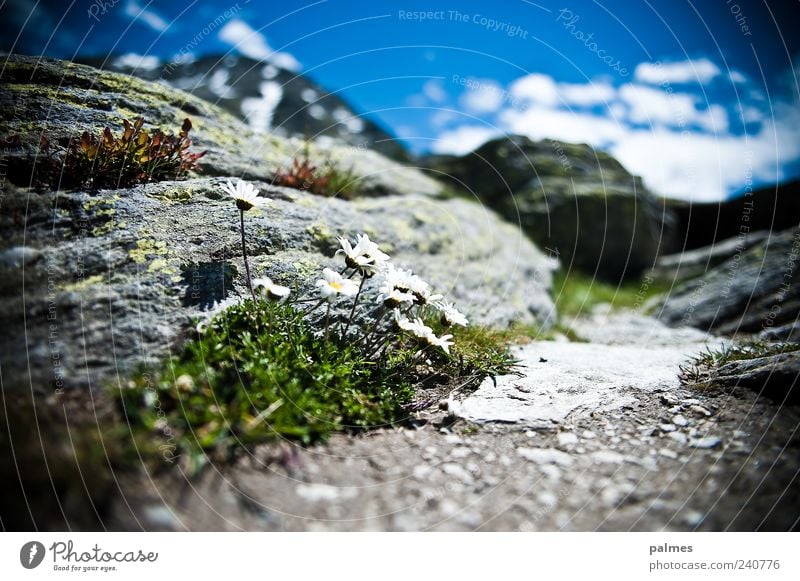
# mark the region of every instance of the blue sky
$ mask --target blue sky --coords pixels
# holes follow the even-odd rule
[[[308,75],[399,136],[413,152],[465,153],[492,136],[519,133],[566,142],[585,142],[611,152],[659,194],[697,200],[712,200],[738,193],[750,184],[768,184],[800,175],[800,101],[798,95],[800,40],[794,31],[800,18],[798,1],[717,0],[690,3],[682,0],[537,2],[518,0],[487,2],[348,2],[337,0],[303,2],[246,0],[149,2],[142,0],[52,2],[13,0],[2,8],[4,49],[69,58],[75,55],[135,54],[169,60],[181,53],[206,54],[237,52],[279,63]]]

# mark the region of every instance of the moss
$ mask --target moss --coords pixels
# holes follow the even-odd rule
[[[664,284],[645,278],[640,281],[626,281],[619,285],[615,285],[574,270],[567,273],[561,270],[554,273],[553,288],[553,294],[556,305],[557,311],[562,318],[575,316],[588,313],[596,306],[600,304],[609,304],[616,309],[641,307],[649,297],[659,294],[668,289]]]
[[[246,301],[227,310],[213,319],[202,334],[187,343],[181,353],[156,370],[141,371],[125,388],[115,390],[127,419],[141,437],[142,430],[156,441],[169,437],[174,440],[190,470],[203,463],[208,452],[227,457],[243,446],[280,437],[294,438],[307,443],[326,438],[333,431],[346,430],[350,431],[389,425],[403,420],[407,413],[403,408],[412,398],[412,386],[390,367],[371,365],[352,345],[332,339],[330,343],[311,329],[300,313],[282,303]]]

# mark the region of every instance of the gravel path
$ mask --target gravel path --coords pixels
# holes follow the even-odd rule
[[[121,502],[114,511],[119,527],[156,529],[357,530],[784,530],[797,527],[800,508],[798,489],[800,412],[796,408],[780,407],[741,388],[725,394],[691,391],[678,383],[678,365],[716,339],[688,330],[672,330],[642,316],[599,316],[575,324],[575,329],[592,343],[536,342],[518,348],[525,375],[499,378],[496,385],[488,381],[472,394],[453,394],[440,408],[417,415],[414,428],[378,431],[356,437],[338,435],[325,445],[303,448],[288,443],[261,447],[232,467],[210,470],[191,484],[179,474],[166,474],[145,485],[139,482],[129,507]]]

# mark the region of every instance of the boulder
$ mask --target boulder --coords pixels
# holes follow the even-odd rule
[[[358,192],[365,194],[351,201],[272,186],[265,178],[271,163],[291,155],[291,140],[254,135],[243,123],[217,108],[181,91],[81,65],[44,60],[33,70],[35,59],[11,57],[0,90],[2,134],[19,134],[23,143],[9,152],[5,161],[14,180],[5,181],[0,222],[0,362],[5,389],[95,387],[164,356],[192,330],[196,320],[246,295],[237,209],[220,187],[229,176],[246,175],[270,202],[245,216],[253,277],[267,275],[300,291],[310,289],[322,266],[334,264],[338,236],[366,232],[383,246],[397,264],[413,269],[458,303],[474,322],[502,326],[515,322],[548,325],[554,315],[549,290],[554,263],[513,227],[479,204],[464,199],[441,199],[439,184],[415,170],[398,165],[377,153],[340,145],[331,146],[341,162],[363,169]],[[36,191],[20,185],[31,168],[31,153],[41,131],[56,139],[141,114],[149,123],[172,124],[188,115],[195,119],[197,147],[210,149],[203,177],[139,185],[125,189],[90,191]]]
[[[587,273],[612,281],[637,274],[653,265],[656,257],[661,251],[672,247],[672,216],[669,210],[614,158],[587,145],[565,144],[553,141],[533,141],[526,137],[512,136],[491,141],[464,157],[439,156],[426,159],[423,164],[497,211],[507,220],[520,226],[532,240],[560,258],[566,268],[575,267]]]
[[[737,196],[717,202],[691,202],[680,200],[668,200],[667,205],[676,218],[676,238],[680,249],[687,250],[708,246],[727,239],[737,238],[744,233],[760,231],[780,231],[797,225],[800,221],[800,179],[756,189],[749,188]]]
[[[800,351],[790,351],[767,356],[729,362],[715,369],[711,370],[709,376],[706,380],[710,385],[727,388],[735,388],[742,387],[750,389],[761,395],[769,398],[779,404],[797,404],[800,400],[800,388],[797,383],[800,378]]]
[[[717,333],[733,335],[739,333],[753,334],[794,324],[800,312],[800,286],[796,281],[800,251],[800,228],[793,228],[772,234],[761,242],[746,250],[739,251],[729,259],[697,278],[681,283],[659,300],[655,310],[656,317],[672,326],[686,325]]]
[[[710,245],[674,254],[659,256],[654,267],[648,272],[648,276],[656,281],[670,284],[699,276],[718,265],[756,244],[760,243],[770,236],[770,231],[762,230],[753,232],[743,232],[738,236],[716,242]]]
[[[53,144],[66,145],[86,130],[98,135],[106,126],[119,135],[123,119],[145,118],[145,129],[160,128],[166,132],[177,133],[184,119],[189,117],[194,125],[191,134],[194,150],[208,152],[200,161],[203,173],[212,176],[234,176],[271,182],[277,173],[291,168],[293,159],[308,154],[313,165],[322,166],[331,161],[339,161],[338,169],[353,172],[353,188],[361,195],[407,194],[441,196],[444,189],[439,182],[370,150],[327,138],[320,143],[254,132],[240,120],[205,100],[163,84],[60,60],[12,55],[6,59],[0,79],[0,139],[8,140],[1,153],[9,181],[24,186],[31,185],[31,172],[39,152],[39,140],[44,136]]]

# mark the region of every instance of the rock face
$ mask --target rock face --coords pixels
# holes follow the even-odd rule
[[[489,142],[464,157],[432,157],[424,161],[425,165],[449,178],[524,230],[537,244],[559,254],[565,267],[574,267],[612,281],[634,275],[652,266],[657,255],[672,246],[672,216],[665,206],[646,190],[638,178],[629,174],[613,157],[586,146],[543,141],[535,142],[525,137],[514,136]]]
[[[599,315],[576,322],[572,330],[581,338],[592,342],[537,342],[518,348],[514,355],[521,361],[523,377],[511,375],[485,381],[475,392],[463,397],[455,394],[447,407],[454,415],[475,422],[493,422],[514,423],[537,429],[557,429],[583,416],[614,412],[633,405],[643,394],[675,390],[681,386],[678,376],[679,366],[705,347],[711,337],[692,329],[672,330],[647,317],[629,314],[613,316]],[[603,333],[609,327],[611,332]]]
[[[736,237],[718,241],[713,244],[679,253],[659,256],[654,267],[647,273],[651,278],[657,281],[670,284],[699,276],[705,273],[710,269],[730,259],[737,254],[767,239],[770,235],[770,231],[766,230],[753,231]]]
[[[730,362],[711,371],[708,382],[713,385],[731,388],[744,387],[751,389],[760,395],[768,397],[779,404],[797,404],[800,400],[800,388],[797,384],[800,380],[800,351],[790,351],[769,356]]]
[[[715,203],[691,203],[675,200],[668,201],[668,205],[676,217],[676,238],[679,247],[688,250],[711,245],[717,242],[737,237],[743,232],[753,232],[761,230],[776,232],[796,226],[800,220],[800,179],[786,183],[758,189],[731,199]]]
[[[225,178],[202,177],[176,182],[169,181],[116,190],[60,192],[36,192],[6,183],[0,220],[0,325],[5,330],[0,341],[4,388],[31,386],[45,390],[55,387],[94,386],[116,373],[123,374],[164,354],[191,326],[193,318],[246,294],[236,207],[219,189]],[[346,201],[253,182],[270,201],[267,207],[247,214],[248,250],[254,277],[266,275],[302,290],[311,286],[322,265],[332,264],[338,236],[366,232],[392,255],[397,264],[412,268],[457,301],[476,322],[505,326],[512,321],[546,324],[552,319],[553,304],[548,293],[554,264],[517,230],[475,202],[436,199],[438,184],[373,152],[338,146],[334,153],[364,171],[382,166],[390,175],[363,176],[364,191],[387,195]],[[164,124],[189,113],[196,119],[199,146],[211,149],[206,173],[214,175],[262,174],[266,159],[279,159],[290,147],[284,139],[254,136],[241,122],[194,97],[172,89],[156,89],[137,79],[54,61],[43,61],[30,82],[32,60],[13,59],[6,71],[12,82],[2,87],[3,123],[1,134],[19,133],[29,140],[9,153],[8,167],[24,167],[31,138],[13,107],[31,107],[32,115],[41,114],[40,128],[56,139],[78,129],[99,127],[128,110]],[[225,134],[225,145],[214,145],[214,137]],[[14,178],[23,182],[26,169]]]
[[[738,252],[728,260],[699,277],[680,284],[668,293],[655,310],[657,317],[665,323],[675,326],[692,326],[702,330],[712,330],[720,334],[754,333],[794,325],[800,311],[800,286],[796,281],[800,251],[800,229],[794,228],[771,235],[761,242],[742,252]]]
[[[320,144],[255,133],[235,117],[206,101],[188,93],[126,75],[98,70],[88,66],[55,60],[12,55],[5,62],[0,85],[0,139],[18,136],[19,144],[2,149],[8,180],[24,187],[29,185],[40,138],[45,135],[52,143],[64,146],[87,130],[97,135],[108,125],[116,135],[121,131],[122,121],[144,117],[146,129],[159,127],[168,132],[176,133],[185,118],[191,118],[193,125],[191,136],[194,150],[208,152],[200,161],[205,176],[233,176],[271,182],[277,172],[290,169],[294,157],[302,157],[307,150],[313,164],[319,166],[339,159],[339,169],[354,171],[354,187],[360,195],[410,194],[440,196],[443,188],[440,183],[368,149],[330,141]]]
[[[308,77],[285,69],[274,63],[257,61],[247,57],[232,55],[204,56],[190,62],[149,62],[154,59],[140,59],[136,63],[125,57],[113,59],[83,59],[84,63],[107,70],[129,74],[151,81],[161,81],[214,104],[244,121],[256,132],[268,132],[278,136],[317,139],[321,136],[331,137],[352,145],[375,150],[393,159],[407,160],[408,156],[402,145],[374,122],[358,114],[340,97],[325,90]]]

